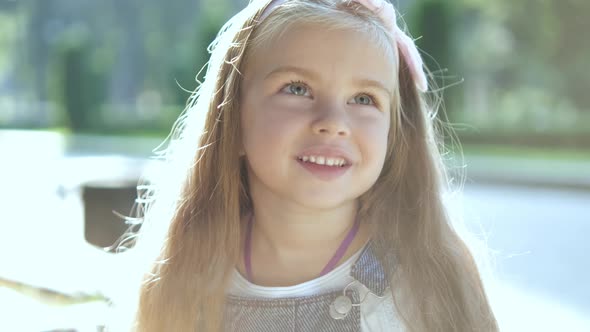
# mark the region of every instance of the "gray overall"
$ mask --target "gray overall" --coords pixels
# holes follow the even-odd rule
[[[224,318],[224,331],[230,332],[275,332],[279,331],[304,332],[324,331],[329,332],[360,332],[360,306],[354,306],[344,318],[335,320],[330,313],[330,305],[344,292],[340,291],[302,297],[276,298],[269,299],[242,297],[230,295],[227,296]],[[372,242],[369,242],[352,267],[350,276],[365,286],[373,293],[379,296],[383,296],[388,284],[383,268],[374,254],[372,247]],[[361,299],[357,289],[350,288],[345,291],[352,303],[359,303]]]

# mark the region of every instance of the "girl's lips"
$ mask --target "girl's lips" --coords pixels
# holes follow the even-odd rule
[[[343,175],[348,171],[351,166],[350,164],[345,165],[341,167],[337,166],[333,166],[321,165],[296,159],[297,162],[305,169],[313,175],[322,180],[327,181],[333,180],[338,178]]]

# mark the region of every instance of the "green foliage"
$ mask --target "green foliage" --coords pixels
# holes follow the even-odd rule
[[[100,122],[100,126],[89,130],[86,132],[97,134],[103,134],[129,136],[147,136],[166,137],[170,131],[172,125],[178,116],[179,112],[183,109],[183,106],[174,104],[166,105],[156,105],[157,109],[152,110],[143,114],[141,109],[137,112],[128,112],[127,110],[107,104],[101,107],[100,111],[101,117]]]
[[[447,1],[423,0],[413,3],[412,27],[420,35],[425,35],[417,43],[425,52],[433,56],[443,67],[449,68],[450,82],[442,83],[443,87],[453,82],[453,77],[462,77],[466,80],[455,89],[447,91],[447,104],[451,121],[461,123],[476,129],[471,134],[462,136],[472,140],[478,135],[489,138],[502,135],[513,135],[525,137],[550,137],[553,142],[588,144],[590,129],[590,94],[586,92],[590,83],[590,67],[586,61],[590,56],[590,38],[585,38],[584,32],[590,31],[590,22],[582,13],[590,13],[590,1],[580,0],[525,0],[519,1],[499,0],[495,1],[475,0]],[[535,139],[523,139],[528,142],[535,144]],[[548,140],[537,140],[540,145]],[[429,40],[429,33],[435,40]]]
[[[16,25],[16,18],[0,12],[0,77],[4,70],[8,69],[8,65],[10,62],[9,56],[10,54],[8,51],[13,47],[15,43]]]
[[[456,62],[452,60],[455,55],[453,48],[448,46],[452,43],[453,36],[456,32],[454,28],[454,24],[459,9],[456,2],[444,0],[426,0],[416,2],[413,6],[407,19],[410,25],[409,29],[416,40],[417,46],[421,49],[425,65],[432,73],[436,86],[444,88],[460,80],[457,75],[459,69]],[[457,89],[445,90],[444,99],[449,115],[456,109],[456,99],[461,99]]]
[[[194,30],[195,32],[191,37],[188,42],[182,43],[176,56],[171,69],[175,79],[179,83],[179,87],[173,85],[174,97],[172,101],[176,104],[185,104],[190,94],[188,91],[193,91],[204,78],[206,71],[205,67],[210,57],[207,48],[216,37],[220,29],[228,18],[229,13],[223,3],[219,2],[214,6],[207,6],[206,3],[202,5],[203,9],[200,13]]]
[[[435,71],[441,68],[448,68],[451,64],[451,54],[449,46],[453,32],[453,23],[457,10],[455,2],[443,0],[425,0],[416,3],[413,8],[410,17],[410,30],[415,37],[419,36],[417,44],[427,56],[425,58],[425,65]]]
[[[519,84],[524,84],[542,88],[555,97],[567,98],[579,111],[590,110],[590,97],[586,90],[590,83],[590,68],[587,64],[587,60],[590,56],[590,38],[584,38],[583,33],[590,30],[590,22],[583,13],[590,13],[590,2],[583,0],[528,0],[516,1],[501,0],[482,4],[481,11],[491,18],[494,25],[505,28],[512,41],[510,47],[509,58],[505,57],[501,60],[509,60],[504,65],[504,71],[513,73],[510,79]],[[492,50],[496,48],[498,44],[492,44],[487,49]],[[486,5],[497,9],[494,11],[487,8]],[[495,11],[501,15],[491,15]]]
[[[66,122],[72,131],[76,132],[89,130],[96,126],[97,115],[100,107],[104,102],[106,91],[106,71],[103,63],[93,61],[93,49],[88,35],[84,29],[72,29],[60,42],[55,52],[52,74],[50,78],[49,86],[53,87],[52,92],[53,98],[63,111]]]
[[[11,63],[3,54],[22,58],[17,79],[23,81],[25,94],[45,97],[46,93],[38,93],[45,85],[39,83],[46,77],[39,73],[48,72],[47,83],[51,99],[59,105],[66,121],[76,130],[124,130],[169,128],[173,120],[181,111],[190,93],[202,81],[204,72],[195,77],[208,60],[207,47],[225,21],[245,4],[246,0],[177,0],[173,2],[154,0],[138,0],[110,2],[54,0],[50,4],[42,1],[21,3],[18,15],[6,20],[0,16],[0,45],[13,38],[19,51],[10,52],[5,45],[0,51],[0,62]],[[586,63],[590,56],[590,39],[584,35],[590,28],[586,13],[590,12],[590,0],[454,0],[417,0],[413,1],[393,1],[408,5],[402,11],[419,48],[423,51],[426,65],[432,70],[439,86],[444,89],[446,107],[452,121],[466,121],[490,132],[517,131],[542,133],[590,130],[579,123],[587,119],[580,114],[590,113],[590,66]],[[130,105],[108,105],[117,93],[120,100]],[[125,87],[134,86],[126,92],[116,88],[117,83]],[[25,31],[21,33],[13,29],[17,22]],[[153,109],[146,112],[141,108],[151,103]],[[166,115],[156,117],[157,108]],[[446,89],[462,79],[464,83]],[[85,31],[75,28],[80,25],[86,26]],[[137,14],[131,20],[129,13]]]
[[[554,147],[532,147],[512,146],[504,144],[462,144],[462,151],[467,157],[478,156],[508,158],[515,160],[525,160],[529,161],[533,160],[541,163],[549,161],[561,161],[570,162],[574,161],[587,163],[590,162],[590,151],[581,149],[565,148],[557,149]]]
[[[470,112],[463,112],[462,117],[463,121],[471,124],[484,131],[494,131],[498,133],[514,133],[518,132],[541,133],[590,132],[590,114],[578,112],[568,101],[547,93],[543,89],[527,87],[519,87],[513,90],[500,90],[493,97],[493,111],[484,113]]]

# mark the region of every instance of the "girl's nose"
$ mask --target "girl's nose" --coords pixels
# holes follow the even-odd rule
[[[329,136],[339,136],[344,137],[350,135],[350,126],[348,117],[346,111],[341,107],[334,105],[324,105],[315,113],[315,118],[312,124],[312,129],[315,134]]]

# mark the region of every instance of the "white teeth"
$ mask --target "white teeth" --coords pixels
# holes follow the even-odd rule
[[[329,158],[322,156],[301,156],[303,157],[299,157],[299,159],[305,162],[316,163],[314,164],[323,165],[341,167],[345,166],[346,165],[346,161],[342,158]]]

